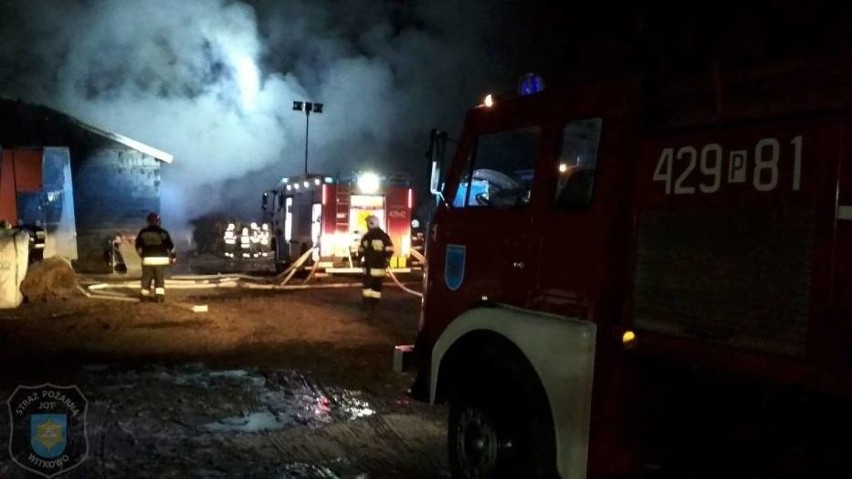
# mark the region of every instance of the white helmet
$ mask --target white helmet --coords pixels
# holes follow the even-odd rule
[[[256,222],[252,222],[250,226],[252,230],[253,229],[257,229],[257,227],[258,227]]]
[[[235,224],[233,223],[229,223],[227,227],[228,232],[229,231],[231,231],[235,230]]]
[[[248,233],[248,228],[244,227],[242,229],[242,234],[247,235]]]
[[[269,225],[265,223],[263,224],[262,225],[262,230],[264,231],[268,231],[269,229]]]
[[[368,228],[373,229],[378,228],[379,226],[379,221],[378,217],[374,215],[369,215],[366,220]]]

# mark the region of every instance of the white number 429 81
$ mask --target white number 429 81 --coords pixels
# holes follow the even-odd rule
[[[763,138],[756,143],[752,151],[746,149],[728,151],[726,155],[722,146],[717,143],[711,143],[703,146],[700,151],[695,146],[684,146],[677,149],[669,147],[663,149],[657,162],[653,175],[653,181],[664,181],[666,194],[695,194],[696,186],[687,186],[688,180],[698,167],[701,177],[697,187],[701,193],[716,193],[724,183],[732,184],[746,183],[750,172],[754,189],[761,192],[773,191],[779,184],[779,166],[782,148],[778,138]],[[802,135],[793,138],[789,144],[792,149],[792,191],[799,191],[801,184],[801,168],[803,144]],[[676,178],[673,177],[674,161],[686,164]],[[748,156],[753,150],[753,162],[749,165]]]

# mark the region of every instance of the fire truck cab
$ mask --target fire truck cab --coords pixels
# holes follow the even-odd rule
[[[842,421],[814,404],[848,404],[852,383],[852,177],[849,145],[850,111],[801,102],[815,98],[788,94],[788,102],[714,105],[706,116],[681,116],[669,122],[648,113],[636,82],[573,85],[506,98],[493,98],[469,111],[448,165],[441,156],[447,136],[432,132],[432,188],[439,200],[428,227],[423,305],[416,345],[396,347],[396,370],[418,369],[411,395],[426,402],[450,402],[448,445],[452,477],[635,477],[656,467],[676,477],[739,477],[737,457],[751,460],[748,477],[775,477],[773,466],[796,477],[826,477],[827,463],[799,463],[786,456],[787,437],[771,428]],[[831,449],[830,440],[810,430],[790,433],[809,449]],[[747,422],[772,411],[769,431]],[[644,447],[651,437],[665,445]]]
[[[406,270],[411,247],[411,215],[413,203],[413,193],[408,176],[381,175],[371,172],[357,172],[351,175],[338,178],[321,175],[312,175],[283,178],[278,186],[264,193],[262,205],[265,221],[270,221],[274,238],[272,243],[277,269],[283,269],[309,250],[316,247],[311,257],[329,272],[359,272],[357,254],[358,242],[367,229],[366,218],[371,215],[377,216],[381,226],[389,235],[397,248],[390,265],[394,270]]]

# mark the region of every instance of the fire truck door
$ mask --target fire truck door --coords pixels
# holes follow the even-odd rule
[[[447,220],[437,228],[438,242],[445,246],[441,263],[443,271],[439,273],[442,286],[452,292],[458,293],[467,305],[482,299],[521,306],[526,302],[531,270],[528,226],[532,215],[527,212],[488,211],[483,209],[461,215],[458,211],[448,211]],[[508,227],[509,223],[518,227]]]
[[[445,247],[438,262],[443,268],[438,279],[449,291],[461,293],[456,297],[468,304],[481,299],[521,306],[526,304],[529,294],[529,284],[535,270],[530,245],[532,222],[531,190],[532,186],[532,170],[539,145],[539,127],[532,127],[480,135],[456,195],[437,231],[437,243]]]
[[[539,199],[535,204],[534,245],[539,267],[532,288],[531,304],[537,309],[577,317],[585,317],[606,262],[603,255],[605,239],[605,225],[602,203],[605,170],[599,168],[598,154],[602,123],[601,118],[587,118],[568,121],[558,126],[551,143],[557,146],[549,158],[544,158],[540,165],[539,174],[541,188],[537,191]]]

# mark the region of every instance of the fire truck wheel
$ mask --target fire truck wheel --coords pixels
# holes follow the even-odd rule
[[[448,430],[448,448],[451,472],[454,479],[468,478],[497,479],[516,477],[539,479],[555,477],[555,447],[549,413],[529,381],[498,368],[489,369],[493,374],[483,375],[481,368],[479,374],[467,375],[451,400]]]

